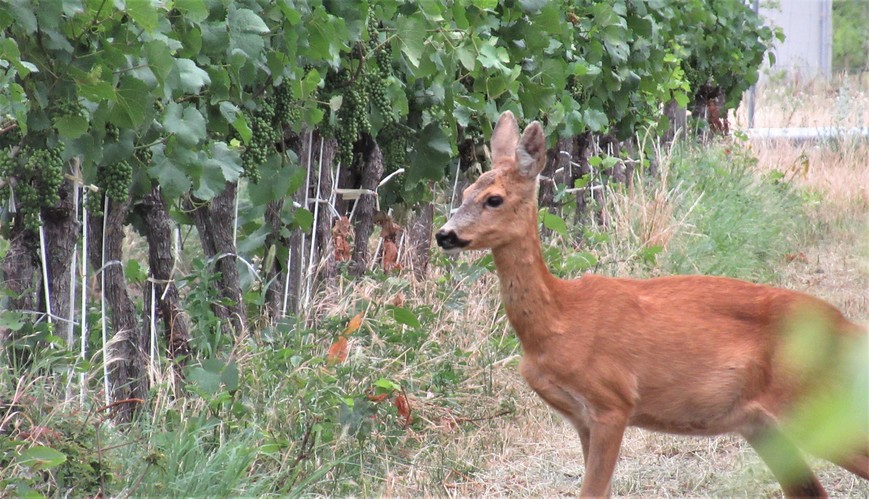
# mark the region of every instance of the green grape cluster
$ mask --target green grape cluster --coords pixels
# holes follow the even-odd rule
[[[388,117],[392,114],[392,106],[386,94],[384,81],[379,75],[366,75],[364,82],[369,99],[383,116]]]
[[[338,122],[335,130],[335,134],[338,144],[338,160],[345,165],[351,165],[353,158],[353,146],[362,134],[370,133],[371,127],[369,119],[368,102],[368,94],[363,89],[358,80],[354,80],[344,89],[342,105],[338,113]]]
[[[153,151],[148,147],[144,147],[136,149],[135,154],[136,159],[144,166],[148,166],[151,164],[153,156]]]
[[[320,95],[320,100],[326,102],[336,95],[342,95],[342,103],[331,130],[338,143],[337,159],[344,165],[351,165],[354,159],[353,154],[355,143],[363,136],[372,132],[370,114],[374,108],[388,121],[393,115],[393,108],[386,91],[386,82],[393,74],[390,46],[381,39],[381,26],[372,8],[370,6],[367,21],[368,40],[366,46],[352,52],[350,64],[351,70],[345,69],[327,75],[325,84]]]
[[[97,185],[109,198],[115,201],[122,202],[128,198],[131,185],[133,168],[129,161],[125,160],[113,164],[100,166],[98,169],[98,178]]]
[[[584,102],[587,97],[587,92],[585,88],[579,83],[577,79],[574,75],[569,75],[567,83],[567,88],[568,90],[578,102]]]
[[[87,189],[84,205],[89,214],[97,217],[103,215],[103,197],[99,191]]]
[[[291,126],[300,122],[301,118],[301,109],[297,102],[293,99],[291,91],[287,83],[283,83],[275,88],[275,124],[281,128],[284,126]]]
[[[62,144],[55,148],[35,148],[28,146],[23,147],[16,158],[11,158],[7,152],[0,153],[0,177],[5,182],[0,192],[0,198],[4,205],[8,205],[10,198],[14,199],[15,210],[22,215],[24,226],[27,230],[37,230],[40,224],[39,215],[42,208],[55,206],[59,201],[59,190],[63,180],[64,161],[61,157]]]
[[[367,20],[369,59],[373,53],[375,72],[367,74],[365,80],[366,90],[372,102],[384,116],[391,116],[392,107],[385,91],[385,80],[392,75],[391,54],[391,46],[387,43],[381,43],[379,36],[380,26],[372,6],[370,6]]]
[[[8,201],[12,192],[11,184],[14,171],[14,159],[11,158],[6,148],[0,149],[0,200],[3,204],[0,208],[0,214],[9,206]]]
[[[266,162],[269,153],[281,139],[281,126],[275,126],[276,110],[274,97],[269,97],[262,102],[258,110],[248,116],[248,121],[252,134],[250,142],[242,153],[241,158],[245,176],[257,183],[260,177],[259,165]]]
[[[377,142],[381,149],[383,155],[385,167],[389,173],[407,165],[407,152],[410,135],[410,131],[407,127],[397,123],[391,122],[384,127],[377,135]]]
[[[119,128],[115,125],[111,123],[107,123],[105,127],[106,135],[106,139],[115,142],[119,141],[119,132],[120,134]]]
[[[391,46],[387,43],[380,41],[379,34],[381,26],[377,19],[373,6],[369,6],[367,22],[368,40],[369,53],[373,53],[376,67],[380,77],[383,79],[388,78],[392,73],[391,58],[392,60]]]
[[[76,100],[62,99],[53,104],[53,113],[62,116],[81,116],[83,113],[83,106]]]

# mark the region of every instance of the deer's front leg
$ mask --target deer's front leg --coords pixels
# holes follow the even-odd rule
[[[598,417],[589,422],[589,437],[588,454],[586,460],[585,474],[580,492],[580,497],[595,497],[608,496],[610,483],[614,471],[627,422],[627,415],[620,413],[609,413]]]

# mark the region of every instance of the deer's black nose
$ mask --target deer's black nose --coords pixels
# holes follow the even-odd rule
[[[437,243],[443,249],[447,250],[464,247],[468,245],[469,241],[461,240],[453,230],[447,230],[441,229],[435,235]]]

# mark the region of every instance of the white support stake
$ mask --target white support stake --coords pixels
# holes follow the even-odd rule
[[[302,205],[303,209],[308,209],[310,180],[310,175],[312,155],[313,131],[308,131],[308,145],[307,149],[308,153],[307,157],[305,161],[306,177],[304,187],[304,199]],[[305,253],[306,236],[303,231],[300,250],[300,263],[299,281],[297,289],[300,296],[304,297],[304,292],[305,275],[304,271],[305,267],[304,257]],[[302,302],[302,308],[306,307],[307,303]],[[288,279],[291,271],[288,267]]]
[[[290,270],[292,267],[292,248],[288,248],[287,273],[287,277],[285,281],[283,296],[282,312],[280,316],[284,317],[287,315],[289,292],[289,286],[291,274]]]
[[[305,296],[305,307],[310,302],[313,283],[313,277],[315,269],[315,264],[314,260],[315,256],[317,229],[320,203],[315,201],[314,205],[311,244],[309,253],[308,268]],[[319,199],[320,195],[322,174],[323,156],[323,146],[324,142],[321,137],[320,153],[319,157],[316,199]]]
[[[457,187],[458,180],[461,169],[461,158],[459,158],[457,164],[457,169],[453,187],[449,209],[448,211],[451,211],[453,207],[455,199]]]
[[[43,284],[46,309],[46,316],[48,324],[53,324],[52,310],[50,298],[49,279],[48,274],[46,248],[43,222],[40,214],[38,215],[39,225],[39,238],[41,257],[41,263],[43,279]]]
[[[106,312],[105,286],[106,282],[105,275],[106,263],[106,241],[107,223],[109,204],[109,197],[105,196],[103,211],[102,244],[101,251],[101,266],[100,272],[101,280],[101,320],[102,342],[102,352],[105,402],[107,407],[111,402],[108,368],[107,335]]]
[[[151,279],[150,308],[150,348],[151,382],[152,386],[157,378],[158,367],[157,358],[157,350],[156,345],[157,341],[156,324],[156,280],[152,274]]]
[[[239,203],[239,192],[238,185],[236,182],[235,203],[234,209],[233,228],[233,248],[237,248],[238,219]]]
[[[88,227],[87,223],[88,219],[86,204],[88,189],[84,188],[82,198],[82,251],[81,280],[82,284],[81,289],[81,315],[80,361],[86,362],[86,350],[88,329],[87,324],[87,293],[88,289],[87,282],[87,233]],[[85,403],[86,389],[86,384],[85,373],[81,372],[79,376],[80,392],[80,403],[83,408]]]
[[[305,276],[304,270],[305,268],[305,261],[306,235],[303,231],[301,235],[300,256],[300,260],[298,264],[300,267],[297,289],[297,296],[299,299],[298,304],[301,305],[300,309],[303,309],[308,305],[302,301],[303,295]],[[290,271],[288,268],[288,277]]]
[[[76,282],[76,278],[78,262],[78,241],[73,246],[72,258],[70,274],[69,303],[69,308],[67,318],[69,319],[67,331],[67,348],[72,350],[74,342],[75,308]],[[74,207],[74,213],[78,215],[78,186],[74,185],[73,191]]]
[[[73,352],[74,346],[74,331],[76,310],[75,305],[77,268],[78,248],[78,242],[75,242],[73,246],[72,259],[70,272],[69,303],[69,308],[67,318],[67,333],[66,337],[67,341],[67,349]],[[73,213],[78,217],[78,201],[79,187],[77,184],[73,184]],[[68,403],[72,400],[72,375],[67,380],[65,402]]]

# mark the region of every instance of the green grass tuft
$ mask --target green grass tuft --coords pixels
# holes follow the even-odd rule
[[[758,178],[751,170],[754,160],[747,151],[731,147],[717,146],[700,151],[688,148],[674,153],[670,166],[673,183],[680,184],[682,202],[674,215],[687,225],[673,237],[665,257],[665,270],[675,274],[699,274],[729,276],[756,282],[774,282],[776,267],[781,264],[783,257],[797,246],[806,221],[800,198],[780,179],[774,177]]]

